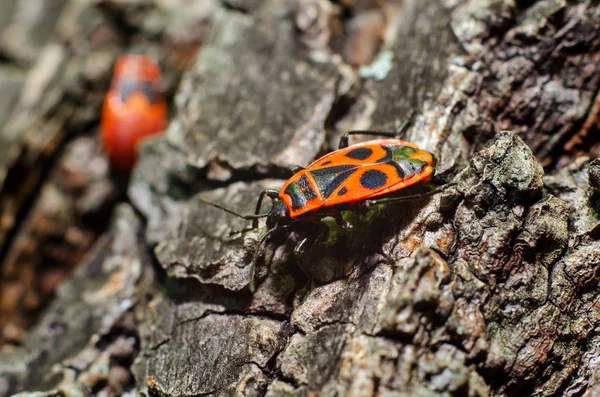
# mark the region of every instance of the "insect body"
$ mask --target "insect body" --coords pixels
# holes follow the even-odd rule
[[[351,209],[358,205],[367,205],[366,200],[373,200],[415,184],[428,182],[433,174],[435,163],[433,156],[428,152],[421,150],[414,144],[396,139],[382,139],[358,144],[335,151],[321,158],[297,173],[285,183],[275,199],[283,201],[287,210],[286,216],[293,220],[312,219],[318,214],[335,215],[341,209]],[[277,216],[281,217],[281,214],[270,214],[269,218]]]
[[[110,89],[105,98],[102,115],[101,130],[105,150],[113,165],[121,171],[127,172],[131,169],[136,159],[138,143],[143,139],[161,132],[165,129],[167,121],[167,107],[163,94],[160,69],[157,63],[148,57],[141,55],[125,55],[120,57],[116,64],[114,75]]]
[[[269,236],[277,230],[289,227],[296,222],[315,222],[326,216],[333,216],[341,222],[340,212],[392,201],[403,201],[439,192],[441,189],[420,195],[399,197],[388,197],[392,194],[413,185],[430,182],[435,170],[436,160],[432,154],[418,148],[415,144],[397,139],[380,139],[348,146],[348,135],[357,134],[393,136],[392,133],[365,131],[352,131],[345,133],[340,142],[339,149],[324,156],[311,164],[307,168],[295,167],[293,176],[278,190],[265,190],[260,194],[254,215],[240,215],[233,211],[204,199],[203,201],[232,214],[253,221],[253,229],[258,228],[258,219],[265,217],[268,230],[259,241],[251,266],[250,291],[254,290],[254,267],[261,248]],[[264,196],[271,198],[273,204],[268,214],[259,214]]]

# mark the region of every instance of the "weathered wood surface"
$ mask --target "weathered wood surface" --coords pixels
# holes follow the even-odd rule
[[[146,144],[128,190],[130,204],[119,205],[109,229],[20,346],[0,355],[0,394],[39,390],[49,395],[141,393],[145,395],[351,396],[492,395],[589,396],[600,395],[598,273],[600,262],[600,166],[596,158],[599,146],[597,97],[600,86],[600,7],[592,2],[535,1],[531,2],[428,1],[376,4],[314,0],[270,0],[246,2],[228,0],[162,4],[143,1],[80,5],[80,12],[115,16],[122,48],[143,39],[167,65],[171,43],[179,56],[202,42],[198,55],[178,83],[177,72],[171,73],[175,93],[173,119],[164,138]],[[249,263],[258,233],[248,233],[242,238],[226,237],[245,223],[198,201],[201,195],[249,213],[261,188],[281,186],[290,165],[305,165],[333,146],[342,131],[355,128],[394,129],[405,119],[411,108],[418,112],[406,138],[440,155],[439,173],[457,185],[432,198],[345,216],[355,226],[349,233],[329,221],[276,236],[267,245],[257,271],[258,292],[247,292]],[[359,65],[373,60],[385,79],[362,78],[348,64]],[[294,255],[294,245],[309,234],[316,240],[302,255]],[[91,47],[91,54],[110,52],[103,65],[109,65],[117,51],[107,43],[107,49]],[[74,34],[69,48],[84,48],[90,37]],[[71,8],[70,31],[81,24]],[[102,76],[91,93],[101,98]],[[391,69],[385,74],[386,56],[392,54]],[[312,278],[311,283],[300,269],[298,261]]]

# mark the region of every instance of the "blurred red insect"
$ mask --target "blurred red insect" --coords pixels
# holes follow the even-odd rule
[[[101,123],[101,132],[105,150],[113,165],[120,171],[129,172],[135,163],[137,156],[137,145],[144,139],[162,132],[165,128],[167,123],[167,106],[164,98],[160,67],[153,59],[143,55],[130,55],[122,55],[116,63],[113,80],[104,101]]]

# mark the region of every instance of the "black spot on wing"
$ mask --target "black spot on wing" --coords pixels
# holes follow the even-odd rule
[[[302,193],[308,201],[311,201],[317,198],[317,195],[310,185],[308,177],[304,174],[299,178],[298,183],[300,189],[301,189]]]
[[[300,188],[303,190],[309,187],[309,183],[308,179],[306,175],[302,175],[299,180],[298,183]]]
[[[333,192],[347,179],[356,171],[353,170],[351,171],[347,171],[340,174],[335,177],[325,188],[325,189],[321,191],[325,198],[326,198],[330,197]]]
[[[342,196],[346,194],[348,191],[349,190],[345,187],[344,187],[338,191],[338,196]]]
[[[387,182],[388,177],[384,172],[377,170],[367,170],[361,175],[360,180],[361,185],[366,188],[372,190],[383,187]]]
[[[332,162],[330,159],[329,161],[323,162],[321,165],[321,166],[326,165],[328,165],[332,163]]]
[[[311,201],[317,198],[317,196],[314,190],[309,186],[303,191],[305,196],[308,201]]]
[[[326,199],[347,179],[360,167],[356,165],[341,165],[339,166],[334,166],[311,171],[310,171],[323,197]]]
[[[347,157],[352,159],[361,160],[365,160],[370,157],[373,153],[372,149],[368,148],[358,148],[352,150],[345,155]]]

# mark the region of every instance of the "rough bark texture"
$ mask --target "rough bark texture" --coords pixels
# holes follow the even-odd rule
[[[13,64],[0,67],[0,84],[9,95],[20,95],[16,105],[0,100],[1,145],[0,244],[4,246],[1,308],[12,314],[19,294],[7,295],[5,285],[31,285],[14,268],[37,269],[40,265],[30,246],[48,246],[51,234],[88,233],[88,239],[55,243],[67,270],[87,251],[80,268],[62,285],[27,337],[2,323],[4,348],[0,356],[0,394],[41,391],[41,395],[122,394],[157,396],[505,396],[600,396],[599,274],[600,262],[600,164],[598,160],[600,99],[600,8],[595,2],[533,1],[496,2],[439,0],[392,2],[300,0],[154,2],[144,1],[81,2],[67,1],[55,32],[62,40],[42,45],[30,28],[21,37],[31,49],[45,47],[40,55],[6,45],[9,22],[0,19],[0,49]],[[346,231],[329,218],[316,225],[298,225],[269,239],[257,265],[257,293],[248,293],[249,265],[262,230],[229,237],[248,223],[200,202],[201,195],[244,213],[252,212],[260,190],[280,187],[294,164],[306,165],[336,145],[341,131],[366,128],[388,130],[397,128],[413,108],[417,114],[405,138],[439,155],[438,176],[456,184],[430,198],[343,215],[355,227]],[[129,185],[127,202],[116,207],[108,229],[87,252],[103,223],[90,223],[88,215],[107,213],[116,194],[107,174],[81,172],[84,189],[59,181],[66,164],[73,164],[73,151],[99,152],[93,137],[98,107],[116,56],[125,48],[140,48],[159,57],[174,101],[172,120],[164,137],[147,143]],[[65,219],[56,216],[56,196],[71,216]],[[314,242],[295,252],[298,242],[307,237]],[[51,226],[40,229],[39,219],[46,215]],[[40,172],[56,157],[51,172]],[[29,75],[19,68],[32,61]],[[20,175],[33,175],[28,186]],[[29,240],[29,252],[18,244]],[[58,184],[60,194],[47,193]]]

